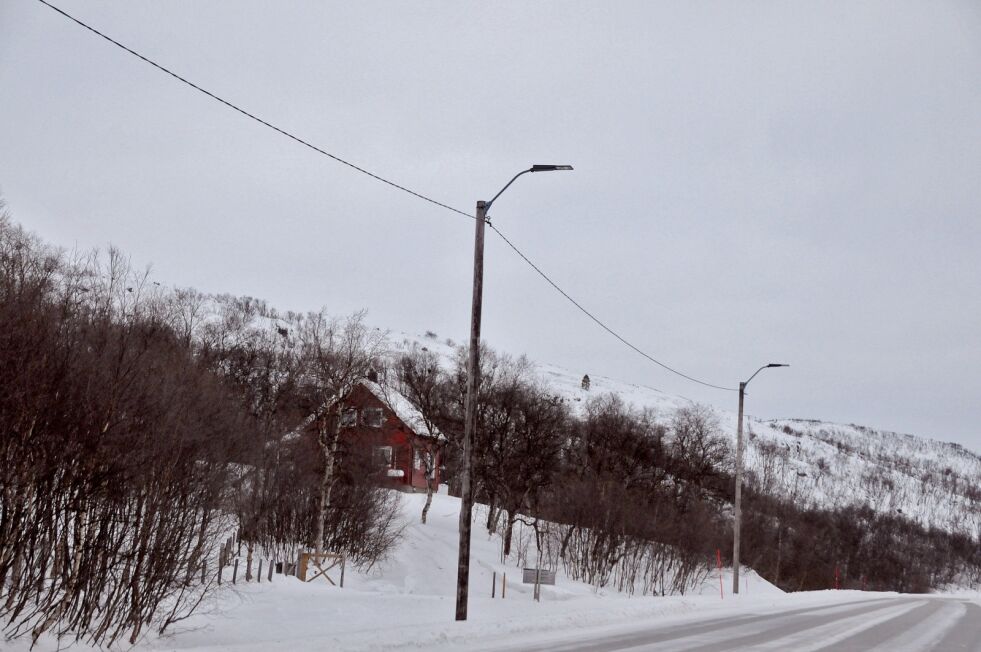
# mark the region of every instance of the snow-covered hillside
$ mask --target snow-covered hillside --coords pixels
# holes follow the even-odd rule
[[[906,515],[926,527],[968,533],[981,540],[981,456],[959,445],[864,427],[811,420],[785,419],[767,421],[746,417],[746,477],[766,492],[789,498],[801,506],[839,508],[849,505],[867,505],[878,512]],[[576,411],[592,396],[612,392],[634,407],[652,409],[659,420],[668,421],[677,409],[693,405],[689,399],[640,385],[592,374],[589,391],[581,388],[582,373],[549,364],[535,366],[545,382]],[[419,345],[440,354],[448,366],[452,364],[456,354],[455,344],[435,337],[394,334],[391,339],[398,349]],[[737,417],[736,412],[712,406],[722,430],[735,442]]]
[[[866,427],[811,420],[783,419],[768,421],[746,416],[746,480],[770,494],[783,497],[802,507],[841,508],[850,505],[867,505],[878,512],[909,517],[925,527],[967,533],[981,541],[981,456],[959,445]],[[536,368],[542,380],[576,412],[593,396],[611,392],[635,408],[652,410],[660,421],[668,422],[679,408],[694,405],[689,399],[653,388],[590,373],[590,390],[581,388],[583,370],[572,371],[552,364],[536,363]],[[395,354],[417,345],[439,354],[447,368],[454,366],[459,344],[432,333],[417,335],[391,331],[388,336]],[[735,442],[737,415],[730,407],[707,406],[716,414],[722,431]],[[263,317],[261,310],[252,316],[257,328],[292,329],[290,321],[275,317],[275,311]],[[216,318],[222,304],[232,298],[211,298],[210,306],[200,311],[201,324]]]
[[[835,508],[853,504],[865,504],[880,512],[906,515],[926,527],[969,533],[981,538],[981,457],[958,445],[863,427],[806,420],[781,419],[767,422],[751,421],[751,468],[757,481],[764,490],[793,497],[797,502]]]

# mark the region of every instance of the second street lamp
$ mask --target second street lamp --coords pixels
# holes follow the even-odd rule
[[[468,368],[461,478],[461,507],[459,523],[459,542],[456,605],[456,620],[467,620],[470,548],[472,517],[472,488],[470,478],[472,440],[476,425],[479,384],[479,349],[482,297],[483,255],[484,234],[487,215],[494,201],[521,175],[528,173],[573,170],[571,165],[534,165],[516,174],[490,201],[477,201],[476,215],[471,328]]]
[[[741,531],[741,500],[743,441],[743,415],[745,388],[754,377],[763,369],[781,367],[789,367],[789,364],[771,363],[759,368],[748,380],[739,383],[739,395],[737,429],[736,459],[735,470],[734,528],[733,555],[733,594],[739,594],[740,555]]]

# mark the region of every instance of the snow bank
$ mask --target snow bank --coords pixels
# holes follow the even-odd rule
[[[748,569],[742,596],[730,596],[731,575],[724,573],[725,599],[719,597],[719,575],[715,574],[701,588],[701,595],[678,597],[630,597],[569,580],[559,570],[555,586],[542,586],[540,603],[533,600],[531,585],[522,585],[520,568],[501,563],[501,539],[487,534],[477,523],[473,531],[468,622],[454,621],[459,499],[442,494],[435,496],[426,526],[418,522],[425,495],[402,495],[403,515],[407,525],[404,537],[390,559],[366,572],[347,571],[343,590],[320,581],[305,584],[291,577],[275,576],[272,583],[225,585],[218,597],[190,619],[173,626],[164,637],[146,636],[136,647],[141,650],[372,650],[440,646],[456,650],[474,641],[520,633],[560,633],[587,626],[638,624],[653,618],[675,617],[744,604],[778,604],[786,595]],[[26,640],[3,644],[14,652],[25,652],[30,646]],[[57,640],[49,637],[41,641],[41,652],[57,649]],[[505,572],[508,580],[506,598],[500,599],[500,583]],[[497,573],[496,599],[490,597],[493,574]]]

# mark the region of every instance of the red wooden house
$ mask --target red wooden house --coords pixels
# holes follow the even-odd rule
[[[437,487],[441,479],[442,448],[447,439],[433,426],[431,431],[421,413],[405,396],[390,388],[368,380],[359,383],[348,397],[341,415],[341,437],[348,446],[360,448],[370,446],[373,469],[383,484],[408,491],[424,491],[427,485],[427,465],[433,476],[433,487]]]

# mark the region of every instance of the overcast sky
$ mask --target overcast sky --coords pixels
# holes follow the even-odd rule
[[[981,447],[981,5],[976,2],[705,3],[549,2],[53,2],[181,75],[344,158],[465,211],[494,194],[514,173],[534,163],[570,163],[576,171],[523,176],[493,207],[493,222],[572,295],[653,356],[711,383],[733,386],[770,360],[793,366],[760,374],[750,387],[746,411],[753,416],[818,418],[897,430]],[[375,326],[465,340],[469,329],[473,222],[392,189],[283,138],[179,83],[32,0],[1,0],[0,5],[0,189],[15,220],[55,244],[83,249],[115,243],[163,283],[265,298],[278,308],[348,313],[366,307]],[[483,336],[493,347],[583,372],[612,376],[735,410],[736,395],[696,386],[647,362],[589,322],[489,232],[487,240]]]

